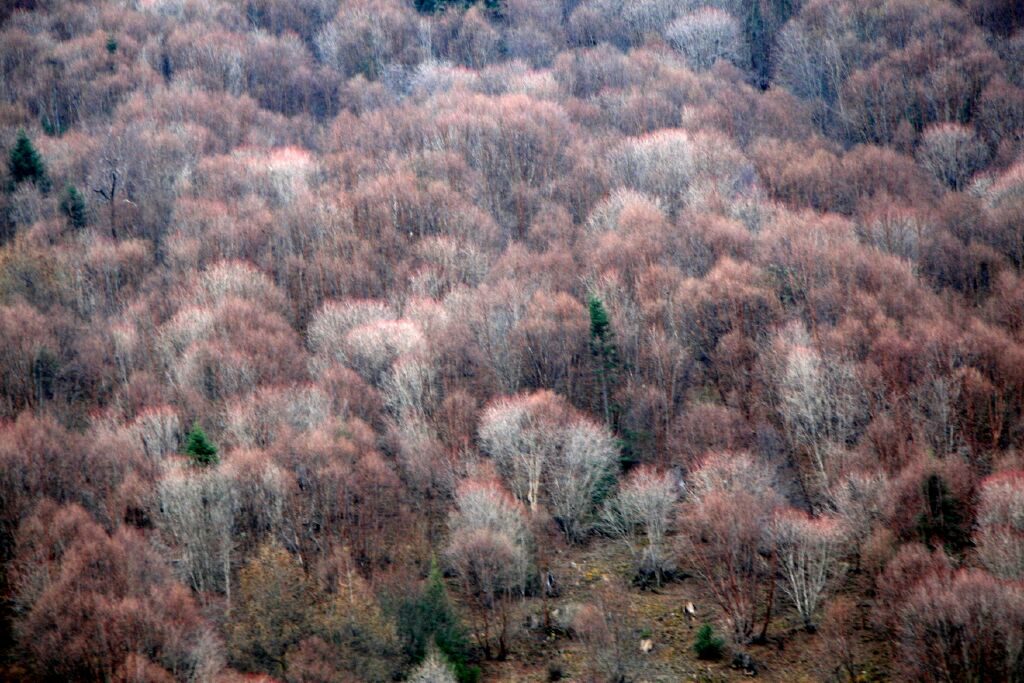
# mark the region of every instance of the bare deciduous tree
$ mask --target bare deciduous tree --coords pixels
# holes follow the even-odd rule
[[[488,406],[481,416],[479,434],[482,449],[493,458],[513,493],[533,511],[539,507],[541,498],[541,487],[546,468],[555,448],[555,431],[558,426],[558,409],[561,405],[557,398],[548,391],[535,394],[499,400]]]
[[[1024,576],[1024,471],[1008,471],[991,475],[980,484],[980,499],[977,516],[977,530],[974,535],[979,559],[995,576],[1008,581],[1021,580]]]
[[[180,425],[177,413],[167,405],[144,410],[135,419],[131,425],[132,432],[138,440],[145,455],[156,463],[161,463],[168,456],[178,451],[178,442],[180,431]]]
[[[1012,680],[1021,676],[1024,623],[1024,596],[1015,584],[1000,581],[982,570],[964,569],[949,577],[933,576],[924,579],[907,595],[899,612],[902,657],[899,661],[902,674],[909,680]]]
[[[574,541],[582,539],[589,530],[593,513],[602,489],[607,489],[617,472],[619,451],[611,435],[602,424],[583,418],[577,418],[574,422],[564,427],[559,435],[560,443],[553,459],[549,464],[546,488],[552,514],[561,525],[568,539]]]
[[[974,173],[983,166],[988,157],[988,150],[984,142],[977,135],[973,128],[953,123],[943,123],[931,126],[924,131],[917,152],[918,162],[940,182],[955,190],[961,190]]]
[[[784,509],[777,512],[772,523],[771,533],[774,539],[779,569],[783,578],[782,589],[793,604],[809,630],[814,630],[814,616],[828,588],[841,572],[840,560],[847,531],[836,519],[824,517],[813,518],[799,511],[791,509]]]
[[[686,480],[686,492],[689,497],[697,500],[716,492],[742,492],[761,497],[773,498],[776,494],[774,488],[777,482],[776,474],[771,467],[748,452],[719,451],[708,454],[693,467]]]
[[[569,540],[578,541],[587,533],[600,491],[615,472],[618,449],[606,428],[578,414],[553,393],[543,391],[494,401],[484,412],[480,426],[480,439],[483,449],[493,458],[515,495],[535,511],[544,499]]]
[[[773,579],[766,556],[770,541],[769,531],[772,511],[763,498],[743,491],[714,491],[684,506],[679,521],[681,533],[682,561],[700,576],[725,615],[733,640],[740,646],[750,643]]]
[[[651,576],[655,585],[660,585],[664,571],[673,569],[673,561],[665,545],[666,536],[673,521],[675,504],[678,499],[680,487],[671,474],[648,467],[639,467],[621,485],[617,493],[604,507],[601,518],[601,527],[608,533],[623,540],[633,556],[635,572],[643,579]]]
[[[628,188],[651,195],[663,201],[671,217],[682,208],[688,190],[695,174],[694,143],[689,134],[681,130],[661,130],[643,137],[627,140],[612,158],[611,164],[620,183]]]
[[[382,387],[392,366],[400,357],[424,350],[426,341],[418,324],[407,320],[392,320],[375,322],[351,329],[343,338],[343,347],[347,365],[351,367],[373,386]]]
[[[394,316],[386,302],[375,300],[346,300],[327,302],[314,314],[307,331],[308,345],[314,356],[311,362],[318,375],[333,363],[345,363],[347,357],[345,352],[344,339],[348,332],[355,328],[377,321],[393,319]]]
[[[219,468],[192,472],[173,468],[158,482],[157,491],[160,507],[159,524],[176,548],[178,556],[174,563],[181,577],[201,595],[205,592],[224,593],[230,605],[231,591],[231,571],[235,547],[234,526],[237,503],[235,492],[230,479]]]
[[[742,63],[746,49],[739,22],[729,14],[720,10],[711,8],[704,8],[679,17],[668,26],[665,32],[666,37],[672,45],[685,59],[692,69],[701,71],[709,68],[720,59],[729,61],[738,65]]]
[[[461,579],[467,595],[477,608],[479,619],[476,635],[478,643],[489,657],[496,644],[498,658],[503,659],[507,655],[512,619],[511,611],[515,600],[522,596],[533,570],[532,551],[532,538],[522,506],[504,491],[496,481],[469,481],[462,483],[456,495],[456,510],[449,519],[450,537],[446,553],[449,562]]]
[[[866,414],[866,398],[852,367],[847,363],[825,357],[809,345],[796,344],[787,349],[778,388],[781,400],[780,411],[792,444],[810,457],[815,494],[823,496],[839,472],[845,450],[852,445],[862,427]]]
[[[623,681],[632,669],[637,655],[634,624],[625,587],[612,582],[598,586],[593,592],[592,601],[582,606],[575,615],[572,622],[572,630],[583,643],[587,656],[586,666],[590,681]]]
[[[874,525],[885,521],[890,503],[891,488],[889,479],[884,471],[865,470],[857,470],[846,475],[833,485],[828,494],[837,515],[843,522],[846,527],[858,562],[862,544],[870,533]]]

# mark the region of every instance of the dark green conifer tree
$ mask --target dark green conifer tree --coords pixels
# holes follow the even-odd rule
[[[590,350],[595,362],[595,373],[601,398],[601,403],[606,424],[612,427],[613,417],[613,407],[610,402],[610,394],[613,388],[613,382],[619,366],[618,354],[608,314],[601,301],[596,296],[590,296],[588,303],[590,319]]]
[[[468,663],[469,646],[465,630],[450,601],[441,570],[434,558],[425,587],[419,595],[402,603],[398,610],[397,619],[407,656],[416,664],[423,660],[432,644],[448,659],[459,683],[473,683],[479,679],[480,669]]]
[[[24,181],[29,181],[35,184],[41,190],[45,192],[49,190],[49,181],[46,171],[44,162],[24,130],[18,132],[17,140],[9,155],[8,165],[12,189]]]
[[[716,635],[713,628],[710,624],[705,623],[698,630],[694,644],[694,650],[700,660],[717,660],[721,658],[725,645],[724,639]]]
[[[769,55],[768,32],[763,14],[760,0],[753,0],[749,5],[749,10],[745,19],[745,31],[748,43],[750,47],[751,68],[755,77],[756,85],[762,89],[767,89],[770,72]]]
[[[192,460],[195,464],[203,466],[215,465],[219,462],[218,449],[208,438],[197,422],[193,427],[188,436],[185,452]]]
[[[65,215],[69,223],[73,228],[80,229],[86,226],[87,221],[85,200],[81,193],[72,185],[67,185],[61,198],[60,207],[61,212]]]

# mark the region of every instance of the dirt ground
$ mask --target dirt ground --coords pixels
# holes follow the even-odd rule
[[[732,666],[730,651],[718,662],[699,661],[692,648],[697,629],[705,622],[712,624],[719,635],[726,633],[723,617],[695,576],[670,581],[657,590],[642,590],[627,584],[631,561],[621,544],[599,539],[585,548],[557,554],[552,564],[561,593],[549,601],[548,608],[560,615],[609,591],[625,592],[620,602],[628,607],[629,636],[626,640],[627,679],[633,683],[653,683],[686,681],[721,682],[757,680],[782,683],[849,681],[836,675],[836,658],[830,654],[822,637],[806,632],[782,599],[776,595],[775,612],[766,644],[750,645],[746,651],[757,665],[756,677]],[[520,607],[511,654],[505,662],[484,662],[483,680],[529,683],[556,680],[586,683],[594,680],[586,646],[566,633],[534,625],[542,620],[544,605],[539,598],[529,598]],[[857,632],[860,665],[857,680],[864,683],[891,680],[884,669],[885,653],[866,628]],[[854,597],[862,593],[858,584],[863,578],[851,574],[840,589]],[[654,647],[647,654],[639,652],[642,637],[649,637]],[[697,613],[694,619],[686,618],[684,607],[692,601]]]

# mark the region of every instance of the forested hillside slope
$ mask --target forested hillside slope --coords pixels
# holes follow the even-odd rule
[[[1024,681],[1024,5],[1012,0],[373,0],[17,0],[0,8],[0,586],[4,598],[0,677],[12,681],[379,683],[384,682],[741,680],[754,673],[769,681]]]

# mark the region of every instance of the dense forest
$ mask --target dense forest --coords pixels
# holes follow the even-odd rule
[[[0,6],[0,678],[16,681],[363,683],[513,681],[642,682],[695,680],[1024,682],[1024,3],[1003,0],[18,0]]]

